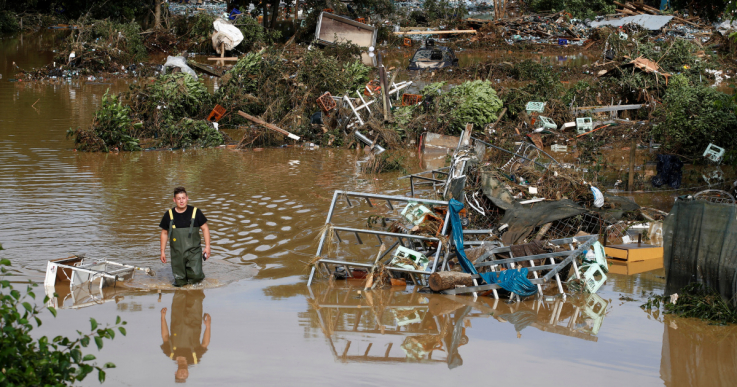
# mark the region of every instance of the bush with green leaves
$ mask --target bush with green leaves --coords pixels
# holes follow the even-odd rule
[[[178,120],[184,117],[191,117],[201,113],[206,107],[210,105],[211,95],[204,84],[187,74],[181,72],[159,76],[150,89],[151,103],[151,107],[155,106],[157,110],[161,110],[167,122]]]
[[[448,92],[441,94],[437,101],[437,106],[440,121],[449,124],[452,133],[460,133],[465,127],[466,123],[472,123],[476,129],[482,129],[485,125],[493,122],[498,118],[497,114],[501,110],[503,103],[492,86],[491,82],[487,81],[476,80],[474,81],[467,81],[450,89]]]
[[[174,124],[168,125],[164,128],[160,137],[162,146],[182,148],[199,147],[215,147],[223,144],[224,140],[222,133],[213,127],[205,120],[193,120],[189,118],[184,118]]]
[[[246,16],[238,19],[238,29],[242,32],[244,39],[238,47],[239,50],[247,52],[256,49],[273,44],[281,38],[281,31],[275,30],[266,30],[255,18]],[[245,9],[241,8],[242,13],[247,14]]]
[[[133,151],[140,150],[138,140],[132,136],[131,131],[135,128],[139,128],[140,124],[133,125],[130,115],[131,111],[129,106],[123,104],[119,96],[109,94],[109,90],[103,95],[100,107],[96,110],[94,120],[90,129],[69,129],[66,136],[74,138],[75,148],[82,151],[109,151],[115,148],[122,151]]]
[[[113,51],[121,54],[121,58],[128,62],[136,63],[146,60],[148,56],[147,50],[143,42],[141,35],[141,27],[137,22],[120,23],[109,20],[95,20],[91,28],[91,33],[88,42],[96,41],[96,44],[105,44],[116,49]]]
[[[532,10],[537,12],[546,11],[565,11],[570,13],[572,17],[581,19],[588,18],[592,19],[598,15],[605,15],[615,13],[616,7],[612,0],[530,0],[529,5]]]
[[[666,151],[695,156],[701,155],[710,142],[729,150],[737,146],[737,118],[735,114],[735,109],[730,96],[711,87],[701,84],[693,84],[683,75],[676,75],[671,78],[662,103],[655,112],[654,126],[652,132],[656,141],[661,142]]]
[[[100,351],[105,339],[112,340],[116,334],[115,330],[126,336],[125,323],[118,316],[114,325],[101,327],[94,318],[90,318],[91,328],[88,334],[77,331],[80,337],[70,338],[61,335],[51,338],[44,336],[33,338],[32,330],[42,325],[41,314],[45,308],[35,305],[36,296],[34,290],[37,284],[29,283],[24,294],[14,289],[10,281],[3,277],[0,284],[0,386],[57,386],[72,385],[84,380],[86,376],[96,370],[99,381],[104,382],[106,375],[105,369],[116,368],[113,363],[98,364],[94,354],[84,354],[83,350],[93,341]],[[11,264],[9,260],[3,258],[0,262],[0,269],[5,276],[9,273],[7,267]],[[45,307],[56,318],[57,311],[51,306]],[[46,296],[43,301],[45,305],[50,298]]]
[[[11,12],[4,10],[0,10],[0,33],[10,33],[18,31],[20,28],[16,15]]]

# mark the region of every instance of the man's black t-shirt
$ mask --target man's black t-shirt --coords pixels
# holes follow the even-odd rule
[[[178,228],[189,228],[191,222],[192,214],[194,207],[189,205],[188,204],[186,211],[182,213],[178,213],[174,207],[171,211],[174,218],[174,225]],[[208,221],[200,209],[198,207],[195,217],[194,227],[200,227]],[[170,220],[169,211],[166,211],[159,226],[163,229],[168,230],[169,228]]]

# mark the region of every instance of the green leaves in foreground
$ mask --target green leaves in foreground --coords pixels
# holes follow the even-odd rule
[[[95,319],[90,319],[91,327],[89,334],[78,331],[79,337],[74,339],[63,336],[57,336],[51,339],[45,335],[35,340],[31,334],[32,329],[41,325],[40,316],[44,307],[39,308],[33,300],[36,294],[31,290],[38,284],[29,284],[24,295],[13,288],[9,281],[4,280],[0,282],[0,350],[0,386],[71,385],[82,380],[93,371],[97,370],[99,382],[103,382],[106,376],[105,369],[115,368],[114,363],[106,363],[101,366],[97,366],[95,355],[82,353],[82,349],[88,346],[92,338],[100,351],[105,339],[114,339],[116,327],[124,336],[126,323],[117,317],[115,325],[101,328]],[[10,266],[10,260],[2,259],[0,264],[3,274],[7,272],[6,266]],[[53,307],[46,307],[55,318],[57,312]],[[44,297],[43,304],[48,302],[50,298]]]
[[[719,293],[714,290],[707,287],[700,283],[692,283],[680,289],[675,303],[670,303],[670,297],[654,295],[649,298],[646,304],[641,305],[641,308],[648,310],[654,309],[658,309],[662,306],[666,313],[673,314],[683,317],[693,317],[712,322],[721,325],[737,323],[737,309],[733,308]]]

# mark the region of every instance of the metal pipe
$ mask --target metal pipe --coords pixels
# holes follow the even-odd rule
[[[357,130],[355,130],[354,133],[355,137],[367,145],[372,146],[373,146],[374,149],[376,154],[378,154],[383,153],[386,149],[381,146],[377,144],[374,144],[372,141]]]

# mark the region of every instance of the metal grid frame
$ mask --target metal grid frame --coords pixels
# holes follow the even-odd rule
[[[363,244],[360,234],[375,236],[383,244],[383,238],[393,238],[398,241],[378,260],[384,259],[397,245],[405,246],[405,239],[411,242],[416,241],[425,241],[436,242],[438,245],[430,272],[415,270],[411,270],[387,266],[384,270],[407,273],[415,284],[419,284],[418,276],[422,278],[430,275],[436,271],[441,252],[444,246],[443,242],[440,238],[409,234],[398,233],[357,228],[333,226],[334,235],[340,240],[340,233],[353,233],[356,237],[358,243]],[[371,199],[385,201],[388,208],[394,210],[394,203],[407,203],[412,202],[448,206],[448,202],[415,198],[344,191],[335,191],[327,216],[326,224],[331,224],[332,219],[336,204],[340,198],[345,198],[346,204],[350,207],[354,206],[350,198],[365,200],[369,206],[374,207]],[[372,268],[372,264],[366,263],[319,258],[311,269],[307,285],[311,285],[317,267],[321,268],[328,276],[331,272],[328,265],[344,267],[349,274],[351,272],[350,267]],[[326,241],[327,233],[322,233],[315,256],[320,257]],[[449,222],[450,210],[445,217],[441,235],[446,235]],[[446,258],[450,249],[446,247]]]

